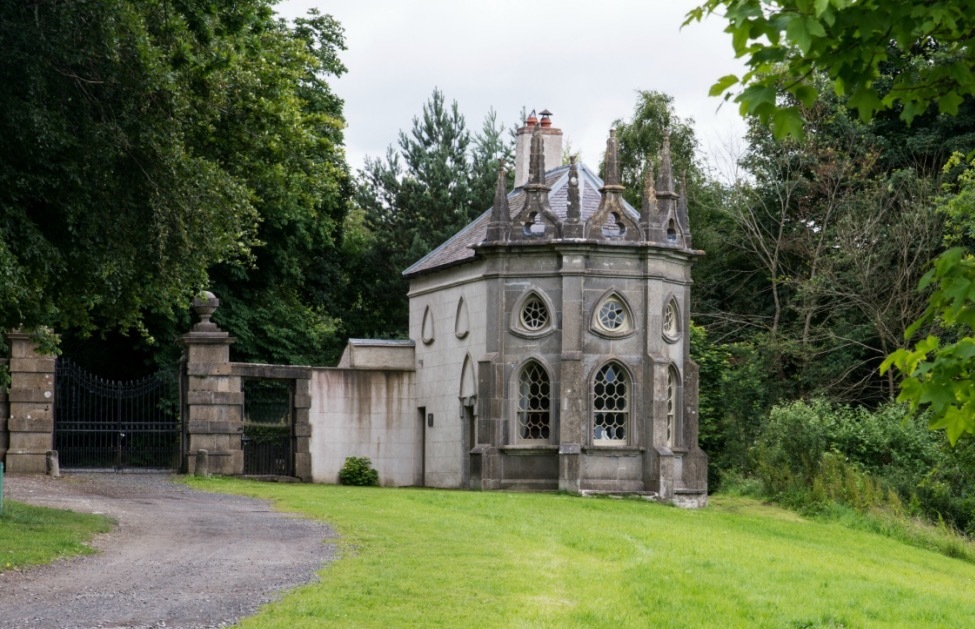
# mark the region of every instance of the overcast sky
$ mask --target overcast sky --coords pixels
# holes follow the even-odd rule
[[[743,134],[744,126],[732,102],[717,110],[721,100],[707,96],[710,85],[723,75],[742,72],[720,18],[680,28],[685,14],[701,0],[510,1],[506,0],[285,0],[276,7],[279,14],[290,19],[304,15],[311,6],[335,17],[345,28],[347,49],[341,57],[349,72],[331,84],[345,103],[347,158],[354,171],[362,167],[364,155],[382,156],[401,130],[407,131],[436,86],[449,101],[456,100],[471,132],[480,128],[486,113],[493,106],[501,122],[511,127],[523,108],[553,111],[552,121],[588,165],[598,167],[612,121],[632,115],[637,90],[657,90],[673,96],[678,116],[693,119],[703,152],[712,154]]]

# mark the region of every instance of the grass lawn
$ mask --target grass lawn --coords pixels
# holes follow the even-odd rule
[[[86,544],[96,533],[109,531],[113,525],[111,520],[107,517],[28,505],[10,500],[3,500],[3,510],[0,514],[0,572],[19,567],[47,563],[59,558],[92,552]]]
[[[340,559],[321,570],[321,582],[298,589],[240,624],[244,627],[649,627],[753,627],[971,626],[975,618],[975,565],[836,524],[813,522],[749,499],[715,497],[707,510],[690,511],[634,500],[586,499],[563,495],[273,484],[214,478],[188,480],[193,487],[276,499],[279,508],[322,519],[337,529]]]

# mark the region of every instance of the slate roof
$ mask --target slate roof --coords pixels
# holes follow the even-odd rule
[[[472,247],[485,240],[491,213],[490,207],[488,210],[452,237],[408,268],[402,273],[407,278],[473,260],[476,254]],[[598,209],[601,197],[599,190],[603,185],[603,181],[584,164],[578,164],[580,187],[581,222],[585,223]],[[565,221],[568,197],[568,176],[569,166],[563,166],[546,172],[545,182],[551,189],[549,195],[551,209],[561,220]],[[515,189],[507,195],[511,216],[516,216],[523,207],[526,195],[522,187]],[[639,212],[626,202],[622,201],[624,209],[636,222],[639,218]]]

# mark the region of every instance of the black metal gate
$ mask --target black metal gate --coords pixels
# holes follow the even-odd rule
[[[293,386],[290,380],[245,379],[242,383],[244,395],[244,430],[243,435],[244,473],[248,475],[279,476],[293,476]]]
[[[180,466],[181,438],[178,394],[176,374],[161,372],[133,381],[113,381],[93,375],[63,357],[58,359],[55,372],[54,439],[62,468],[111,468],[118,470],[125,468],[176,469]]]

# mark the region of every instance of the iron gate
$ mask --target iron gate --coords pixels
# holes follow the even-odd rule
[[[242,383],[244,395],[244,430],[243,434],[244,474],[251,475],[293,476],[293,442],[292,415],[293,388],[290,380],[245,379]]]
[[[55,370],[54,438],[61,468],[112,468],[118,470],[131,467],[176,470],[180,464],[181,436],[176,374],[161,372],[133,381],[114,381],[95,376],[63,357],[58,359]]]

